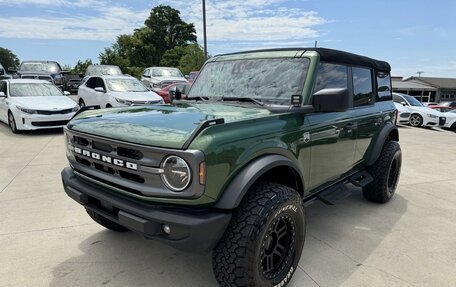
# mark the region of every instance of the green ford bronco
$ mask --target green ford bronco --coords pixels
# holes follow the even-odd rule
[[[361,188],[367,200],[382,203],[389,201],[395,192],[401,168],[401,154],[395,122],[397,116],[391,93],[390,67],[388,63],[345,52],[319,48],[304,48],[253,51],[216,56],[207,61],[183,101],[176,92],[172,105],[139,106],[107,109],[87,109],[71,120],[65,129],[66,151],[70,166],[61,171],[65,192],[84,207],[91,218],[106,228],[116,231],[136,231],[146,238],[154,239],[183,250],[212,253],[214,275],[221,286],[285,286],[290,280],[299,262],[304,244],[306,227],[305,206],[313,200],[321,200],[329,205],[349,195],[354,186]]]

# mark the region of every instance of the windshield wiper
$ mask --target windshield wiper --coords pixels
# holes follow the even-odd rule
[[[222,97],[222,101],[233,101],[244,102],[248,102],[256,104],[262,106],[266,105],[265,104],[259,100],[253,98],[247,97]]]
[[[194,97],[189,97],[182,99],[185,100],[194,100],[199,101],[197,100],[206,101],[210,99],[208,97],[196,96],[192,96]]]

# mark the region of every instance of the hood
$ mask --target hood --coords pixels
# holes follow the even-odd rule
[[[112,96],[123,100],[136,101],[158,101],[162,99],[162,97],[161,97],[155,93],[150,91],[145,91],[147,92],[110,92]]]
[[[267,110],[262,108],[230,105],[219,103],[195,103],[191,104],[183,103],[175,106],[166,105],[162,105],[142,107],[114,108],[88,111],[80,114],[68,124],[68,127],[73,130],[133,143],[151,146],[180,149],[195,130],[203,121],[224,118],[226,123],[267,116],[272,113]]]
[[[52,111],[53,110],[61,110],[74,108],[77,104],[67,96],[35,96],[31,97],[10,97],[12,103],[23,108],[38,110]]]
[[[44,71],[18,71],[18,74],[22,76],[49,76],[54,77],[60,74],[61,73],[52,73]]]
[[[442,116],[444,115],[440,112],[430,108],[421,106],[422,107],[414,106],[407,106],[408,109],[412,111],[416,111],[428,114],[431,114],[437,116]]]
[[[168,76],[158,77],[153,76],[155,77],[152,77],[153,79],[162,82],[160,81],[164,81],[181,82],[179,81],[183,82],[187,82],[187,80],[183,77],[172,77]]]

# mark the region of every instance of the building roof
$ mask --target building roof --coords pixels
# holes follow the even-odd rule
[[[436,87],[429,85],[427,85],[421,82],[413,80],[405,81],[396,80],[392,80],[392,88],[395,90],[417,90],[422,91],[420,90],[429,91],[436,91],[437,89]]]
[[[456,89],[456,78],[448,78],[428,77],[411,77],[404,80],[405,81],[418,81],[425,84],[431,85],[437,88],[445,88]]]

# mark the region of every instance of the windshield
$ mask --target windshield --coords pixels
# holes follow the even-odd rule
[[[454,110],[449,111],[449,112],[454,113],[456,113],[456,109]]]
[[[43,63],[35,62],[37,63],[32,63],[28,62],[30,63],[22,63],[20,67],[20,71],[27,71],[38,72],[57,73],[61,71],[61,70],[58,64],[56,63],[51,62],[47,63]]]
[[[36,83],[10,83],[10,97],[22,97],[43,96],[62,96],[62,94],[58,88],[54,84]]]
[[[423,105],[422,103],[418,101],[415,97],[406,95],[403,95],[403,96],[411,106],[413,106],[422,107]]]
[[[171,77],[183,77],[182,73],[177,69],[176,68],[172,68],[158,69],[156,68],[152,70],[152,76],[155,77],[162,77],[166,76]]]
[[[149,90],[138,80],[134,78],[127,78],[125,79],[106,79],[107,85],[108,85],[108,89],[115,92],[145,92]]]
[[[194,83],[188,97],[206,97],[210,99],[220,99],[223,97],[244,97],[253,98],[271,104],[290,104],[292,95],[301,95],[309,64],[309,60],[305,58],[281,58],[279,59],[263,59],[241,60],[214,62],[208,63],[200,73],[197,80]]]
[[[121,75],[122,73],[121,69],[117,66],[89,66],[86,71],[86,76],[97,75]]]

